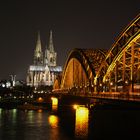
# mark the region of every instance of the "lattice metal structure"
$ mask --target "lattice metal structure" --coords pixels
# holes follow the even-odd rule
[[[86,49],[76,49],[72,50],[65,65],[63,72],[61,85],[61,89],[70,89],[75,87],[76,88],[84,89],[88,87],[93,87],[94,78],[95,78],[97,70],[98,70],[101,64],[101,63],[105,58],[105,51],[100,50]]]
[[[140,18],[140,14],[137,18],[132,21],[122,33],[112,47],[108,52],[107,56],[105,60],[102,64],[97,74],[95,79],[94,84],[98,86],[98,88],[96,88],[100,91],[108,91],[112,90],[116,91],[120,90],[118,89],[119,87],[121,91],[128,90],[134,91],[134,85],[138,84],[139,82],[140,68],[139,70],[140,64]],[[99,86],[100,85],[103,87],[104,84],[104,89],[101,89]],[[128,86],[129,84],[129,88]],[[131,84],[131,88],[130,86]]]
[[[138,15],[125,29],[120,35],[109,51],[100,50],[86,49],[75,49],[71,51],[65,64],[65,66],[63,70],[62,78],[60,88],[62,90],[67,90],[74,89],[80,92],[84,89],[85,91],[85,88],[88,92],[90,91],[94,93],[105,92],[111,93],[114,92],[124,92],[129,91],[129,93],[140,92],[140,15]]]

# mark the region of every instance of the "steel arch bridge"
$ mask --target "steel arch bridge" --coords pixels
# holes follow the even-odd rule
[[[112,91],[117,92],[121,91],[140,92],[140,15],[138,15],[125,29],[120,35],[109,51],[100,50],[86,49],[75,49],[71,51],[66,61],[61,80],[59,87],[60,90],[72,91],[76,91],[81,93],[86,91],[88,92],[90,91],[95,93],[98,92],[107,92]]]
[[[83,49],[75,49],[71,51],[65,65],[64,70],[62,77],[61,85],[61,89],[70,89],[74,87],[77,88],[82,88],[86,86],[91,86],[94,81],[94,79],[96,75],[96,73],[100,66],[102,61],[105,59],[105,52],[101,50]]]

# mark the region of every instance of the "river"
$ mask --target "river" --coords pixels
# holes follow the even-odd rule
[[[75,109],[72,107],[68,107],[71,109],[64,109],[56,113],[57,108],[52,108],[55,110],[30,110],[8,109],[4,109],[0,108],[0,140],[59,140],[88,139],[94,139],[92,140],[101,139],[119,139],[124,138],[124,139],[128,138],[135,139],[135,138],[140,139],[140,109],[128,108],[112,107],[104,106],[99,107],[95,107],[90,111],[84,107],[79,107]]]

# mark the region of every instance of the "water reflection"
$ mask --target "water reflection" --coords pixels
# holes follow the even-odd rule
[[[57,105],[52,105],[52,111],[55,112],[57,111],[58,107]]]
[[[76,110],[76,115],[75,130],[75,134],[76,138],[87,138],[88,134],[88,122],[89,112],[88,108],[84,107],[77,107]]]
[[[0,116],[2,112],[2,111],[1,107],[0,110]]]
[[[58,117],[54,115],[50,115],[48,119],[49,120],[49,124],[50,124],[52,128],[54,128],[58,127]]]
[[[38,125],[39,126],[43,126],[43,110],[40,109],[36,112],[38,112],[36,118],[36,122]]]
[[[50,131],[49,135],[49,139],[52,140],[58,139],[59,140],[59,136],[60,134],[58,125],[60,124],[58,124],[59,120],[58,122],[58,116],[52,115],[51,114],[48,118],[48,122],[51,128]]]
[[[17,109],[12,109],[11,112],[12,110],[11,114],[12,112],[11,118],[12,116],[12,122],[15,123],[16,121],[17,113]]]
[[[2,115],[2,109],[0,107],[0,127],[2,125],[1,121]]]
[[[0,119],[2,114],[2,109],[0,107]]]
[[[31,110],[27,112],[27,119],[29,123],[33,123],[34,121],[33,122],[34,114],[33,110]]]

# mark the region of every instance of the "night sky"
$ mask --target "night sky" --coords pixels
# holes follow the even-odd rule
[[[34,51],[36,43],[37,35],[38,31],[40,31],[43,50],[44,50],[49,39],[49,31],[52,30],[53,32],[53,36],[54,46],[55,50],[58,54],[57,64],[63,66],[70,50],[74,48],[91,48],[95,49],[100,48],[105,49],[109,49],[112,45],[117,37],[128,24],[139,14],[140,10],[140,0],[94,0],[90,1],[86,0],[67,0],[63,1],[59,0],[55,1],[51,0],[36,0],[27,0],[14,0],[8,1],[4,0],[6,1],[0,3],[0,68],[0,79],[10,79],[10,74],[17,74],[16,78],[25,80],[27,72],[29,65],[33,63],[33,59]]]

